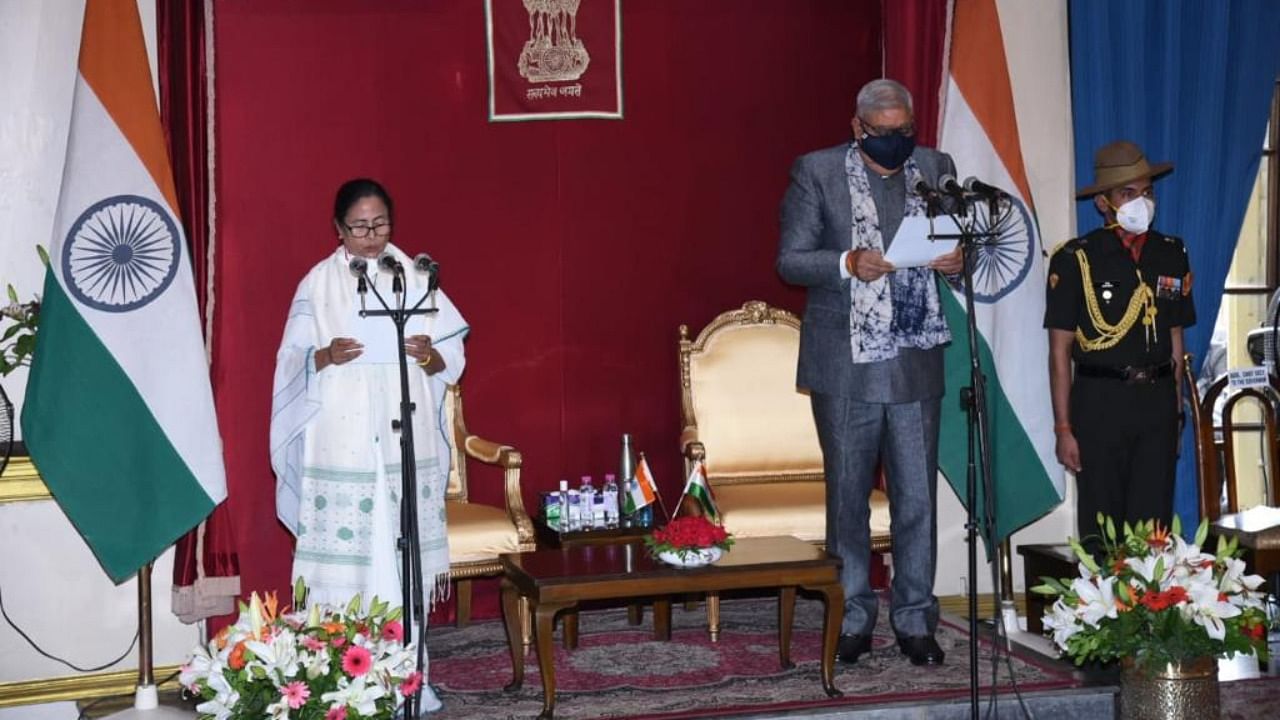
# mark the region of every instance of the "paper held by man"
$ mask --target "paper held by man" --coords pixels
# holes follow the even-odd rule
[[[926,266],[935,259],[953,251],[959,241],[954,237],[960,234],[960,229],[952,218],[945,216],[931,218],[921,215],[904,217],[885,255],[885,260],[898,268]],[[949,237],[946,239],[932,239],[940,235]]]

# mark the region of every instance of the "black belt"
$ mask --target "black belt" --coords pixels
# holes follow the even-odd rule
[[[1086,377],[1114,379],[1123,381],[1128,384],[1142,384],[1153,383],[1157,380],[1171,375],[1173,370],[1173,364],[1170,360],[1159,364],[1143,366],[1125,366],[1121,367],[1081,364],[1076,366],[1076,374]]]

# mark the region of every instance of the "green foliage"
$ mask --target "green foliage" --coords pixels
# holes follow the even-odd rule
[[[26,303],[22,303],[14,286],[9,283],[6,287],[8,301],[8,305],[0,307],[0,326],[9,323],[0,333],[0,377],[6,376],[20,367],[29,366],[36,343],[36,332],[38,327],[40,314],[40,300],[38,296]],[[47,253],[42,246],[36,245],[37,252],[46,268],[49,260]]]

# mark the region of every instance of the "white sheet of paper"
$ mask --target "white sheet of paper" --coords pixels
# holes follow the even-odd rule
[[[395,325],[389,317],[383,316],[360,317],[360,306],[357,298],[347,322],[346,336],[355,339],[363,345],[363,353],[350,362],[362,364],[399,364]],[[367,304],[369,310],[382,309],[370,292]],[[409,298],[406,302],[406,307],[412,307],[422,295],[418,294]],[[410,329],[415,325],[422,327],[411,319],[409,328],[405,329],[408,336],[415,333]],[[392,295],[386,294],[384,299],[392,303]],[[430,300],[424,306],[429,306]],[[410,357],[409,362],[415,362]]]
[[[930,234],[959,234],[959,229],[954,221],[948,216],[933,217],[932,223],[926,216],[906,216],[902,221],[885,255],[886,260],[899,268],[926,266],[933,260],[954,250],[958,243],[956,239],[934,240],[929,239]]]

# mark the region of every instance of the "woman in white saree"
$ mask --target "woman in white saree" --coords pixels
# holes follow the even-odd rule
[[[400,557],[395,545],[400,534],[401,455],[400,434],[391,427],[399,417],[400,390],[399,369],[394,347],[364,347],[355,337],[395,337],[389,318],[360,318],[356,278],[348,266],[354,257],[366,258],[371,285],[391,303],[391,272],[378,269],[377,257],[389,252],[405,267],[405,289],[411,304],[427,290],[427,275],[413,272],[413,261],[390,242],[393,225],[393,201],[379,183],[358,178],[342,185],[335,198],[334,225],[341,246],[311,269],[298,286],[291,306],[275,368],[270,433],[271,461],[277,477],[277,515],[296,537],[293,576],[305,578],[311,601],[343,606],[359,592],[367,605],[374,595],[395,605],[401,604]],[[428,606],[447,592],[448,554],[444,498],[451,454],[442,418],[447,385],[457,383],[465,366],[463,342],[469,327],[444,292],[435,291],[437,313],[412,317],[405,331],[413,414],[421,559]],[[423,689],[422,708],[429,711],[440,705],[428,687]],[[377,305],[370,291],[369,306]]]

